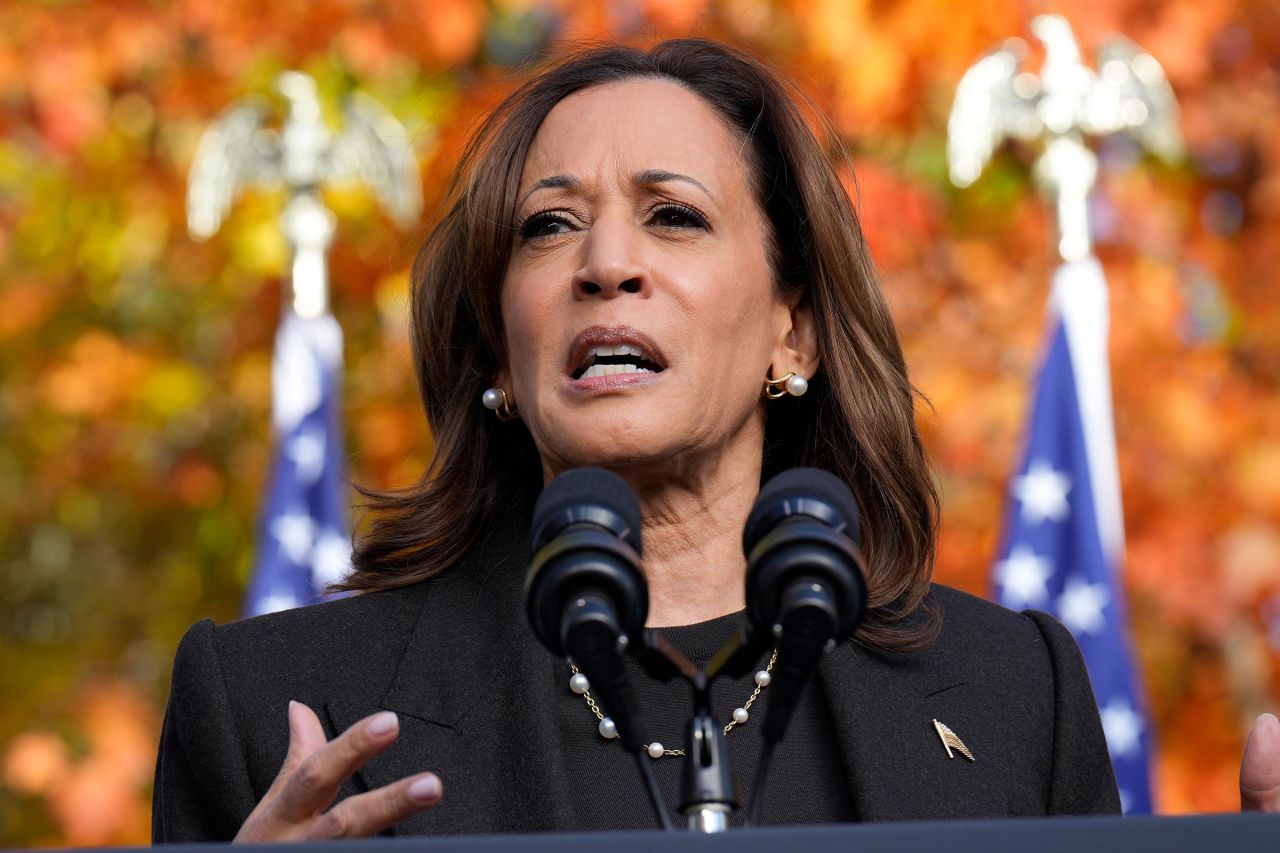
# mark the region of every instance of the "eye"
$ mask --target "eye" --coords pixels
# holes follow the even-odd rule
[[[543,211],[529,216],[520,225],[518,230],[522,241],[527,241],[550,237],[565,233],[573,229],[568,219],[562,215],[549,211]]]
[[[707,220],[701,213],[691,207],[681,204],[664,204],[654,210],[650,220],[652,224],[668,228],[691,229],[710,229]]]

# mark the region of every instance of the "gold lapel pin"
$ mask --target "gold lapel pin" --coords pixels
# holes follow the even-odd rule
[[[934,726],[947,752],[948,758],[954,758],[953,749],[971,761],[975,760],[973,755],[960,738],[947,725],[933,718]]]

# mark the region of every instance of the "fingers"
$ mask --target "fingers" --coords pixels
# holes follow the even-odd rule
[[[1240,779],[1241,805],[1242,811],[1280,812],[1280,721],[1273,714],[1262,714],[1256,721],[1247,739],[1241,764]]]
[[[274,788],[287,781],[300,763],[309,755],[322,747],[328,742],[322,726],[314,711],[309,706],[291,699],[288,706],[289,745],[285,760],[273,786]]]
[[[442,783],[434,774],[425,773],[403,779],[379,789],[345,799],[314,823],[307,837],[317,840],[344,837],[362,837],[372,835],[398,823],[414,814],[438,803],[442,795]]]
[[[320,721],[314,711],[303,703],[291,700],[288,707],[288,719],[290,731],[290,741],[289,750],[286,760],[295,759],[299,762],[308,755],[326,744],[327,739]]]
[[[370,759],[383,751],[393,743],[399,732],[398,718],[391,712],[381,712],[361,720],[335,739],[309,751],[296,765],[280,792],[278,806],[280,819],[290,822],[301,822],[320,812],[334,800],[341,784]],[[312,736],[305,722],[300,732],[301,749],[307,748]],[[315,715],[307,709],[313,719]]]
[[[288,712],[290,739],[286,759],[273,785],[251,813],[234,839],[239,842],[255,842],[366,836],[381,831],[440,801],[443,786],[433,773],[418,774],[376,790],[348,798],[326,813],[325,808],[334,800],[342,783],[364,764],[392,744],[400,733],[397,716],[385,711],[365,718],[329,743],[318,718],[309,706],[291,701]]]
[[[318,718],[310,707],[291,699],[288,705],[287,717],[289,729],[289,744],[285,759],[271,786],[264,796],[263,802],[269,802],[275,799],[303,759],[317,749],[325,745],[327,739]]]

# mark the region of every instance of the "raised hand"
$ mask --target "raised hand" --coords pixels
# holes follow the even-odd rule
[[[1241,764],[1240,778],[1241,810],[1280,813],[1280,721],[1273,714],[1262,714],[1256,721],[1247,739]]]
[[[288,712],[290,740],[287,756],[273,784],[243,824],[234,842],[296,841],[368,836],[393,825],[417,812],[436,804],[443,794],[440,780],[432,773],[417,774],[372,791],[347,798],[330,809],[342,783],[372,758],[390,746],[399,734],[398,718],[391,712],[382,712],[362,719],[332,741],[327,741],[319,719],[307,705],[290,701]]]

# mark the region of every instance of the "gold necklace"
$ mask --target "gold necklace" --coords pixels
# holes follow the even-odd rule
[[[598,720],[598,731],[603,739],[613,739],[618,736],[615,724],[612,719],[603,714],[590,692],[590,685],[586,676],[579,671],[575,664],[570,663],[572,674],[569,684],[571,691],[583,697],[588,708]],[[778,652],[775,648],[765,669],[756,672],[754,676],[755,688],[742,706],[733,711],[731,720],[724,727],[723,731],[726,735],[737,726],[745,724],[749,718],[749,710],[764,689],[768,687],[771,681],[771,673],[776,661]],[[654,741],[646,746],[647,753],[654,759],[671,756],[685,756],[685,749],[667,749],[660,742]]]

